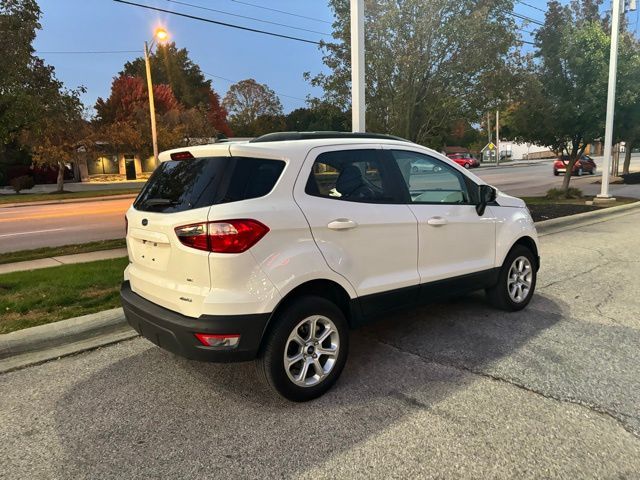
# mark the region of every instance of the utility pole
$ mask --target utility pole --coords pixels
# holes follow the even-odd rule
[[[147,42],[145,40],[144,46],[145,62],[147,82],[149,101],[151,123],[151,127],[153,150],[155,165],[158,166],[158,148],[157,141],[156,120],[154,100],[149,56],[149,50]]]
[[[492,133],[491,120],[491,116],[490,112],[487,112],[487,125],[488,139],[488,143],[492,143]]]
[[[352,89],[352,132],[366,132],[365,119],[365,46],[364,23],[364,0],[350,0],[351,51]]]
[[[604,157],[602,171],[602,176],[601,193],[596,196],[606,202],[614,200],[609,192],[609,183],[610,181],[614,118],[617,75],[617,67],[619,28],[621,4],[622,0],[613,0],[610,56],[609,67],[608,90],[606,120],[605,140],[604,147]]]
[[[499,166],[500,162],[500,146],[499,125],[499,110],[496,110],[496,166]]]

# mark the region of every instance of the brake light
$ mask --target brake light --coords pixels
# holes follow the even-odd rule
[[[182,151],[180,152],[175,152],[170,154],[170,158],[173,160],[183,160],[192,159],[195,157],[188,151]]]
[[[232,347],[234,348],[238,346],[241,336],[238,334],[213,334],[195,333],[196,338],[205,346],[216,347]]]
[[[186,225],[175,228],[176,235],[182,244],[200,250],[218,253],[242,253],[254,245],[269,232],[269,228],[260,222],[249,219],[237,219]]]

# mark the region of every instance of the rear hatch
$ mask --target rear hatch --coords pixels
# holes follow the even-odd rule
[[[198,317],[203,314],[203,304],[215,282],[215,267],[212,257],[213,243],[207,241],[208,221],[213,206],[221,220],[225,218],[223,204],[261,197],[272,189],[284,168],[284,162],[230,155],[228,146],[207,147],[205,158],[198,156],[204,152],[193,149],[195,159],[185,151],[171,156],[183,159],[165,161],[159,165],[127,213],[128,226],[127,243],[130,262],[127,273],[133,291],[152,302],[187,316]]]
[[[192,248],[182,244],[175,232],[176,228],[206,221],[210,208],[215,202],[229,162],[227,145],[212,152],[207,152],[207,157],[165,161],[159,165],[127,213],[128,226],[127,243],[130,262],[128,273],[132,291],[157,304],[191,317],[201,316],[203,300],[211,288],[209,261],[209,252]]]

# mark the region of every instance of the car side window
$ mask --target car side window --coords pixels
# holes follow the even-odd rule
[[[322,153],[316,158],[306,185],[305,192],[310,195],[345,201],[371,203],[400,203],[398,195],[394,193],[389,175],[382,166],[380,160],[380,150],[369,149],[361,150],[346,150]]]
[[[466,181],[463,174],[446,163],[427,155],[411,151],[397,150],[391,150],[391,154],[401,173],[409,193],[411,203],[418,204],[467,204],[471,203]]]

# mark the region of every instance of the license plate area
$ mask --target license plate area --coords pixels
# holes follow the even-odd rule
[[[170,256],[171,246],[167,243],[161,243],[150,240],[132,238],[131,245],[135,263],[143,267],[155,270],[166,270]]]

